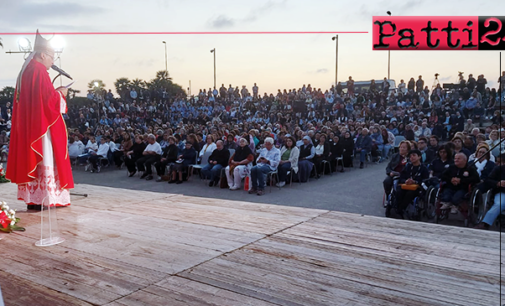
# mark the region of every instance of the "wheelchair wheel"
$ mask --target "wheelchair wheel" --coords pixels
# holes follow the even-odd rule
[[[438,193],[438,188],[436,188],[432,186],[430,186],[426,192],[426,196],[423,202],[424,202],[424,210],[423,214],[426,218],[428,220],[432,220],[435,218],[436,212],[436,201]]]
[[[469,221],[473,223],[474,225],[479,223],[479,214],[485,214],[485,212],[479,212],[486,208],[484,206],[484,201],[482,192],[477,188],[475,188],[472,192],[469,201],[468,206],[468,217]]]
[[[485,194],[484,193],[483,200],[478,208],[478,212],[476,215],[475,224],[479,224],[484,218],[484,217],[489,209],[493,204],[494,196],[492,190],[488,190]]]
[[[390,216],[391,218],[391,211],[393,207],[395,204],[396,199],[395,198],[395,193],[392,191],[389,196],[390,197],[386,197],[385,205],[385,216],[389,218]]]

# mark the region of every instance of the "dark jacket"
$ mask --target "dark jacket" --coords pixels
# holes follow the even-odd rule
[[[135,158],[139,158],[143,156],[143,153],[147,145],[143,142],[139,144],[135,142],[131,148],[130,151],[133,151],[132,157]]]
[[[477,171],[474,166],[468,167],[468,164],[463,168],[459,168],[453,164],[448,167],[443,173],[441,178],[446,184],[445,188],[456,190],[462,190],[469,191],[469,184],[475,185],[479,183],[480,179]],[[455,177],[460,178],[460,184],[454,186],[451,182],[451,179]]]
[[[433,160],[430,167],[430,171],[433,171],[433,176],[440,178],[444,171],[452,164],[453,164],[453,160],[449,159],[445,162],[443,162],[440,158],[436,158],[438,159]]]
[[[486,186],[487,187],[495,192],[505,193],[505,187],[497,187],[497,185],[501,180],[505,180],[505,165],[501,165],[503,166],[496,166],[491,172],[485,180],[484,182]]]
[[[364,135],[359,135],[356,141],[355,148],[359,148],[363,149],[367,151],[371,151],[372,147],[372,137],[371,139],[370,135],[362,136]]]
[[[340,141],[338,143],[332,142],[330,144],[330,151],[332,156],[330,157],[333,159],[337,157],[341,157],[343,153],[343,148]]]
[[[488,160],[484,168],[481,172],[480,178],[482,179],[480,180],[486,180],[495,167],[495,163],[489,160]]]
[[[351,156],[353,154],[355,145],[353,140],[351,137],[347,138],[343,138],[345,137],[341,138],[339,142],[341,146],[343,151],[343,155]]]
[[[414,180],[415,184],[419,184],[420,185],[423,181],[429,177],[429,173],[428,170],[425,165],[421,164],[419,166],[415,166],[411,163],[408,163],[402,171],[400,175],[400,178],[399,183],[401,184],[405,183],[406,180],[410,178]]]
[[[215,149],[209,157],[208,162],[209,160],[209,164],[211,161],[215,161],[222,166],[225,167],[227,166],[230,158],[230,153],[228,149],[224,149],[224,148],[221,150]]]
[[[165,147],[165,149],[163,151],[162,158],[166,158],[168,163],[172,163],[176,161],[178,156],[178,147],[174,144],[170,144],[169,146]]]
[[[389,176],[392,171],[398,166],[401,160],[401,155],[398,153],[396,153],[392,155],[391,159],[386,168],[386,174]],[[407,161],[407,158],[406,159]]]
[[[425,155],[425,160],[421,162],[425,165],[429,165],[435,158],[435,151],[429,148],[428,148],[424,151]]]
[[[189,149],[184,149],[181,153],[183,161],[182,164],[184,166],[188,166],[195,163],[196,159],[196,150],[192,147]]]

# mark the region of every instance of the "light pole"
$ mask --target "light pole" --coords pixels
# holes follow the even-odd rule
[[[167,63],[167,48],[166,41],[162,41],[163,45],[164,43],[165,51],[165,70],[168,74]]]
[[[390,78],[390,50],[388,50],[388,82]],[[387,11],[387,13],[390,17],[391,16],[391,12],[389,11]]]
[[[335,88],[336,88],[338,81],[338,35],[334,36],[336,37],[332,37],[332,40],[336,41],[336,58],[335,75]]]
[[[209,51],[214,54],[214,88],[216,88],[216,52],[215,48]]]

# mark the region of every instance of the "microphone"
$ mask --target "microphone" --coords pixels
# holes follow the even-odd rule
[[[53,64],[50,68],[56,71],[60,74],[72,80],[74,79],[70,76],[70,75],[60,68]]]

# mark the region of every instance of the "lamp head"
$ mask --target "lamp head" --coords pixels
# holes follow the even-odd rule
[[[216,50],[214,49],[210,50],[210,52],[212,53]]]
[[[18,45],[21,51],[25,51],[26,52],[31,51],[31,44],[29,40],[27,38],[23,37],[18,40]]]
[[[94,82],[94,86],[97,87],[99,86],[99,83],[98,82]]]
[[[391,16],[391,12],[389,11],[387,11],[387,13],[390,17]]]

